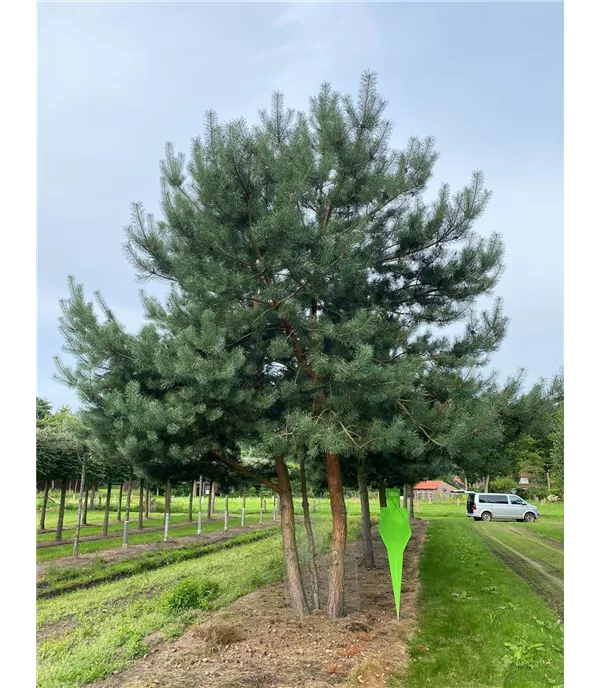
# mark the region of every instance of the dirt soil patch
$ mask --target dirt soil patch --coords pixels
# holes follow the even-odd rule
[[[285,584],[281,583],[264,586],[212,615],[203,623],[190,626],[181,637],[170,642],[155,644],[157,639],[152,637],[147,656],[131,663],[127,669],[92,685],[96,688],[194,688],[200,685],[204,688],[324,688],[332,686],[383,688],[389,674],[407,667],[409,654],[407,644],[416,627],[419,587],[418,566],[428,522],[418,519],[411,522],[413,535],[405,551],[400,621],[396,617],[387,553],[378,533],[374,532],[374,546],[377,569],[366,570],[357,566],[363,552],[359,542],[348,544],[346,561],[352,585],[346,600],[347,615],[341,620],[331,620],[319,611],[300,621],[290,613]]]
[[[186,546],[193,545],[203,546],[219,542],[253,531],[259,531],[276,525],[270,521],[260,525],[256,525],[241,527],[229,528],[227,532],[221,531],[214,531],[201,536],[195,535],[176,538],[171,538],[166,542],[154,542],[131,545],[127,548],[113,548],[89,554],[80,554],[78,558],[66,557],[37,563],[37,578],[38,582],[45,576],[49,568],[74,567],[84,567],[89,565],[95,560],[99,559],[104,563],[108,564],[119,561],[134,559],[149,551],[155,552],[166,549],[175,549]]]

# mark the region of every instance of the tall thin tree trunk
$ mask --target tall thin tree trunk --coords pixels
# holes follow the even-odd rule
[[[195,487],[195,481],[191,481],[190,488],[190,492],[188,510],[188,521],[191,522],[193,521],[193,503]]]
[[[359,461],[357,469],[357,475],[360,495],[361,507],[362,538],[363,540],[363,566],[368,569],[376,569],[371,531],[370,508],[367,479],[363,463]]]
[[[207,509],[207,519],[210,520],[212,519],[213,509],[213,482],[211,479],[209,482],[208,500]]]
[[[202,530],[202,509],[203,487],[203,478],[204,477],[200,476],[198,484],[199,485],[198,494],[198,521],[197,534],[201,536]]]
[[[342,477],[338,454],[326,450],[326,467],[332,515],[332,531],[329,570],[329,588],[327,608],[327,614],[332,618],[341,618],[344,613],[344,587],[345,553],[347,534],[347,520]]]
[[[466,474],[465,475],[465,481],[464,479],[465,490],[466,490],[470,489],[468,487],[468,480]]]
[[[96,483],[92,483],[91,497],[90,504],[90,510],[95,510],[95,506],[96,488]]]
[[[117,510],[117,521],[120,522],[122,521],[122,506],[123,488],[124,484],[121,481],[120,485],[118,501]]]
[[[82,464],[82,473],[81,477],[79,497],[77,519],[75,533],[73,552],[73,557],[78,559],[79,553],[79,544],[81,527],[84,492],[86,465],[85,459]]]
[[[309,500],[308,497],[304,453],[302,453],[300,459],[300,475],[302,498],[302,505],[305,528],[307,536],[308,553],[309,555],[308,560],[311,583],[313,600],[313,611],[319,610],[319,593],[318,574],[316,564],[316,550],[310,514]]]
[[[412,486],[410,488],[409,515],[409,518],[415,518],[414,503],[414,490]]]
[[[171,505],[171,484],[170,480],[167,480],[165,491],[165,507],[164,530],[164,541],[166,542],[169,537],[170,509]]]
[[[287,465],[281,456],[275,456],[275,463],[280,491],[282,547],[289,593],[293,609],[302,617],[307,615],[309,611],[301,575],[296,539],[293,498]]]
[[[112,484],[110,480],[109,480],[107,485],[107,489],[104,514],[103,530],[102,534],[106,537],[108,534],[108,530],[110,515],[110,505]]]
[[[42,503],[40,515],[39,531],[45,530],[45,522],[47,506],[48,499],[50,486],[50,481],[46,480],[44,486],[43,498]]]
[[[148,484],[146,488],[145,509],[145,515],[146,519],[149,519],[150,507],[150,502],[151,498],[150,491],[150,485]]]
[[[56,541],[61,541],[62,539],[63,525],[64,521],[65,503],[68,485],[66,479],[61,482],[60,500],[56,534]]]
[[[488,475],[485,477],[484,490],[486,493],[490,491],[489,490],[490,476]]]
[[[144,480],[140,478],[139,495],[139,501],[138,524],[138,529],[143,531],[144,519]]]
[[[123,538],[122,547],[126,549],[129,545],[129,529],[131,506],[131,502],[133,483],[134,476],[133,473],[133,468],[130,468],[130,477],[128,485],[126,505],[124,526],[123,531]]]
[[[378,481],[378,485],[379,499],[380,508],[387,508],[387,499],[385,482],[384,478],[380,476]]]
[[[548,470],[546,471],[547,483],[547,487],[550,492],[551,489],[551,484],[550,471]]]
[[[86,484],[85,491],[82,520],[83,525],[87,525],[88,503],[89,490],[89,486],[87,485]]]
[[[408,493],[409,485],[406,483],[404,483],[403,488],[403,496],[402,507],[407,510],[408,504]]]
[[[241,527],[245,527],[246,502],[246,486],[244,485],[243,489],[242,504],[241,523]]]

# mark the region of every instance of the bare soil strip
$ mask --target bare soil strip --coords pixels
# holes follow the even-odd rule
[[[427,526],[427,521],[417,520],[412,522],[413,535],[404,554],[401,618],[397,621],[386,550],[378,534],[373,537],[377,569],[368,571],[356,565],[363,552],[359,542],[348,544],[346,564],[354,577],[358,594],[352,594],[347,601],[348,615],[341,620],[331,620],[318,611],[302,621],[291,614],[284,583],[268,585],[238,600],[203,623],[190,626],[180,638],[164,644],[160,632],[147,639],[150,648],[147,656],[134,662],[125,670],[103,681],[92,684],[95,688],[195,688],[200,685],[205,688],[323,688],[334,686],[384,688],[388,674],[407,667],[409,654],[407,644],[416,627],[419,588],[418,565]]]

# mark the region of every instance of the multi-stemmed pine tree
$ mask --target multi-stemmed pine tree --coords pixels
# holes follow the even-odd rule
[[[310,454],[325,458],[333,521],[328,612],[333,617],[343,614],[343,582],[346,521],[340,457],[409,446],[421,439],[414,427],[415,413],[399,400],[409,394],[425,365],[421,356],[409,355],[412,346],[428,352],[429,338],[420,331],[422,324],[446,324],[462,319],[479,295],[491,293],[501,270],[502,244],[496,235],[484,240],[473,233],[473,225],[488,201],[480,173],[453,199],[445,185],[434,202],[426,203],[423,194],[437,156],[431,140],[412,139],[403,152],[390,149],[391,123],[383,118],[385,103],[376,92],[374,75],[365,73],[356,102],[324,85],[306,115],[284,110],[281,95],[275,95],[270,115],[262,111],[259,124],[251,129],[242,120],[221,126],[213,112],[207,118],[205,137],[195,140],[189,164],[169,146],[162,170],[164,220],[157,222],[135,204],[126,248],[141,277],[165,280],[173,286],[166,306],[148,302],[148,314],[180,337],[197,330],[203,318],[215,318],[231,361],[242,350],[267,401],[263,408],[276,410],[263,441],[276,457],[284,452],[290,437],[306,445]],[[471,323],[470,346],[493,331],[498,340],[505,324],[496,305],[492,314]]]

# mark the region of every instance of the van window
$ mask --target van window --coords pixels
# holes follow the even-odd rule
[[[479,503],[496,504],[507,504],[509,503],[507,495],[493,494],[479,494]]]
[[[527,503],[524,500],[517,496],[511,496],[510,499],[511,504],[524,505]]]

